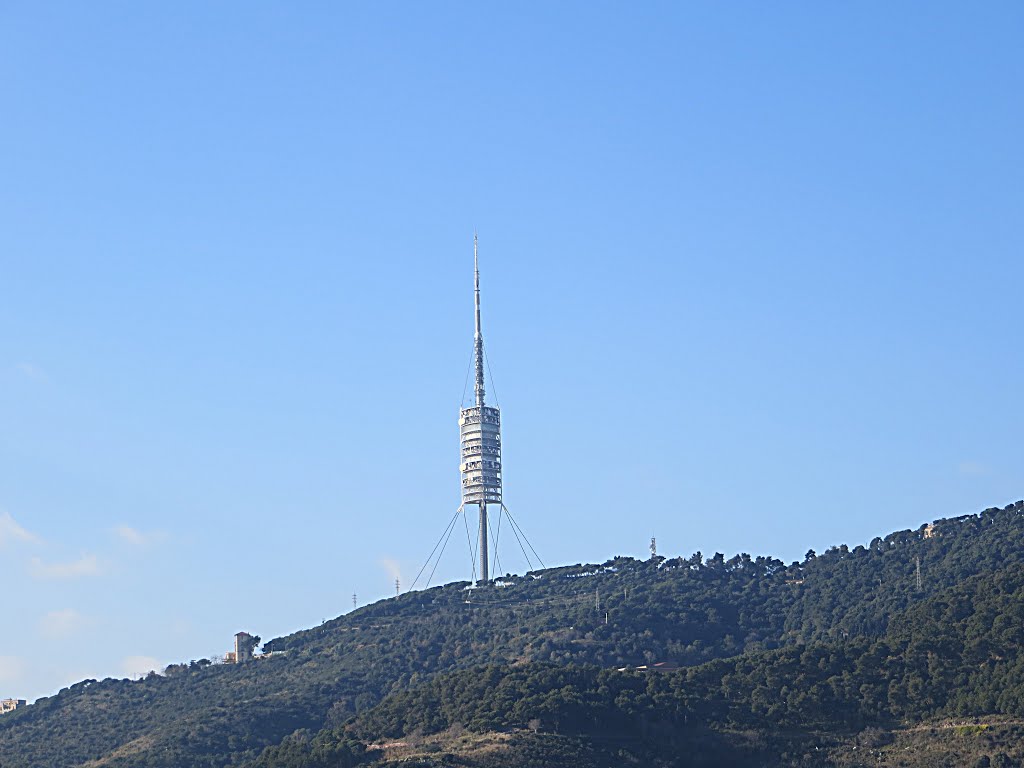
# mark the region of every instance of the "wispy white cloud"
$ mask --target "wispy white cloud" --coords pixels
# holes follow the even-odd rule
[[[39,537],[29,531],[16,522],[8,512],[0,512],[0,548],[11,543],[37,543],[40,541]]]
[[[971,476],[979,476],[992,474],[992,469],[986,465],[976,461],[967,460],[960,463],[958,469],[960,474]]]
[[[49,382],[49,377],[45,371],[38,365],[30,362],[20,362],[14,365],[16,370],[26,377],[35,381],[44,382]]]
[[[159,661],[153,657],[141,655],[126,656],[120,663],[122,673],[128,677],[134,677],[146,674],[151,671],[156,671],[162,667]]]
[[[19,681],[22,677],[27,667],[25,660],[19,657],[11,656],[0,656],[0,683],[13,683]]]
[[[37,557],[31,559],[31,573],[35,578],[44,579],[72,579],[96,575],[101,572],[101,566],[97,556],[89,554],[83,554],[79,559],[68,562],[58,563],[46,563]]]
[[[61,639],[75,635],[89,624],[89,620],[73,608],[49,612],[40,619],[39,630],[42,635],[49,639]]]
[[[122,541],[136,547],[143,547],[151,545],[166,538],[167,534],[162,531],[152,531],[144,532],[130,526],[125,525],[121,525],[113,528],[113,533]]]
[[[388,572],[392,579],[400,579],[401,575],[401,571],[399,563],[395,560],[391,558],[381,558],[379,561],[380,565]]]

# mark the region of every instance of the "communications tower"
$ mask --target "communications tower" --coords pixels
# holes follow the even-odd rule
[[[461,495],[461,503],[409,589],[414,589],[425,572],[430,568],[426,581],[428,587],[461,516],[465,524],[474,580],[486,584],[491,578],[491,557],[492,553],[499,570],[501,566],[498,548],[502,524],[506,520],[529,567],[534,568],[531,552],[539,565],[544,568],[543,562],[505,505],[502,498],[501,423],[499,407],[485,404],[485,360],[481,315],[478,238],[474,233],[474,288],[475,330],[472,365],[475,371],[474,388],[474,404],[459,410]],[[469,509],[477,509],[478,533],[476,545],[472,542],[468,523]],[[488,505],[498,506],[497,525],[489,526]]]
[[[487,504],[502,505],[500,411],[498,407],[485,405],[485,366],[481,316],[478,240],[474,233],[474,274],[475,334],[474,339],[475,405],[461,409],[459,418],[461,461],[462,505],[477,505],[479,514],[478,530],[479,580],[486,583],[489,577]]]

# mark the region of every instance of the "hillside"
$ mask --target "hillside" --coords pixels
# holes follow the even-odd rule
[[[858,547],[839,546],[789,566],[775,559],[744,555],[638,560],[622,558],[507,577],[473,591],[460,582],[375,603],[312,629],[265,643],[270,658],[239,666],[178,665],[142,681],[86,681],[0,719],[0,767],[141,766],[255,766],[269,768],[360,765],[413,756],[424,764],[508,765],[695,765],[698,753],[739,764],[821,764],[824,754],[837,761],[863,743],[881,753],[917,722],[953,717],[1024,716],[1024,660],[1019,651],[1024,585],[1016,573],[1024,557],[1024,502],[889,535]],[[670,674],[646,674],[616,669],[665,661],[686,667]],[[1014,761],[1013,745],[991,752]]]

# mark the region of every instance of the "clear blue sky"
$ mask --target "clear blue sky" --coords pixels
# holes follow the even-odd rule
[[[646,555],[653,534],[663,554],[772,554],[783,559],[1023,498],[1021,308],[1024,201],[1024,7],[1019,3],[249,3],[7,2],[0,16],[0,695],[33,698],[85,677],[116,676],[225,651],[238,629],[270,637],[308,626],[391,592],[395,567],[407,585],[458,504],[457,416],[472,344],[472,230],[481,232],[485,335],[504,424],[507,502],[549,565]],[[469,576],[464,538],[454,540],[438,574],[445,580]],[[509,549],[504,570],[524,569]]]

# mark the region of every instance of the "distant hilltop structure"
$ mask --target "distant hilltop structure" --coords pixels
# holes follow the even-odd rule
[[[18,699],[4,699],[0,701],[0,714],[11,712],[19,708],[27,705],[26,700]]]
[[[254,651],[262,639],[258,636],[254,636],[244,631],[236,633],[234,640],[234,650],[226,654],[225,659],[225,663],[243,663],[254,659]]]

